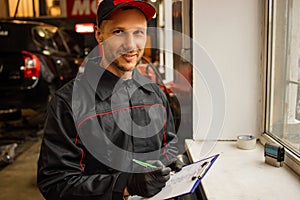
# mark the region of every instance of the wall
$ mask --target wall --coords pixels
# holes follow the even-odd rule
[[[262,68],[261,55],[263,44],[262,35],[263,21],[264,1],[258,0],[193,0],[193,21],[194,55],[193,62],[194,66],[193,71],[193,105],[194,109],[193,114],[193,133],[194,139],[236,139],[236,136],[243,133],[250,133],[259,136],[262,120],[262,83],[261,78]],[[220,76],[218,78],[217,70]]]

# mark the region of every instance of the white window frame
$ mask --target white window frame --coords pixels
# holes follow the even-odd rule
[[[272,88],[274,85],[272,79],[272,73],[274,69],[272,65],[274,62],[274,51],[273,47],[275,43],[273,39],[273,32],[275,23],[274,22],[274,15],[276,15],[275,11],[273,10],[274,6],[278,0],[265,0],[265,29],[264,36],[265,40],[264,41],[263,64],[265,66],[263,72],[265,75],[264,77],[266,85],[264,92],[265,108],[263,113],[264,117],[263,129],[263,133],[260,140],[263,145],[267,142],[270,141],[275,143],[279,143],[285,147],[285,159],[284,163],[294,170],[300,176],[300,162],[299,151],[298,153],[294,151],[285,145],[285,143],[271,133],[270,132],[269,126],[272,121],[272,114],[273,110],[271,109],[271,105],[273,102],[273,92]]]

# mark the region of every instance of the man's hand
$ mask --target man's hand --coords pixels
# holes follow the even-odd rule
[[[178,159],[177,159],[174,161],[169,165],[167,166],[171,168],[171,170],[176,172],[180,171],[185,164]]]
[[[159,192],[160,192],[163,187],[164,187],[166,183],[170,178],[170,176],[171,168],[167,167],[166,167],[158,160],[154,161],[152,161],[148,163],[159,167],[156,169],[154,169],[154,171],[143,173],[130,174],[128,178],[127,188],[129,193],[132,195],[137,195],[145,197],[149,197],[153,196]]]

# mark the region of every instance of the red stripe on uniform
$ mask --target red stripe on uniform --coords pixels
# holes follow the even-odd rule
[[[84,151],[81,147],[80,149],[81,153],[82,154],[80,162],[80,166],[83,173],[84,171],[83,161],[84,157]]]
[[[164,118],[164,130],[163,135],[164,133],[163,138],[163,143],[164,145],[163,154],[166,158],[167,160],[171,160],[170,159],[167,153],[168,144],[167,141],[166,130],[167,126],[166,122],[166,118]],[[166,115],[166,109],[164,109],[164,115]]]
[[[96,117],[105,115],[110,114],[121,111],[130,109],[135,108],[151,107],[152,106],[163,106],[163,104],[145,104],[147,105],[134,106],[126,107],[115,110],[110,111],[96,114],[95,115],[89,116],[84,119],[78,123],[78,130],[82,124],[88,120],[93,118]]]
[[[84,158],[84,151],[81,147],[80,149],[81,153],[81,158],[79,162],[82,172],[84,172],[83,160]],[[74,144],[77,145],[78,143],[79,134],[77,132],[74,142]]]

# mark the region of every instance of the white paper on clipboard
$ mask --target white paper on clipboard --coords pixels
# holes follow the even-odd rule
[[[146,198],[137,196],[130,196],[128,200],[160,200],[167,199],[191,193],[193,193],[198,186],[200,182],[205,176],[206,174],[214,163],[217,158],[218,158],[219,154],[218,154],[211,156],[183,167],[182,170],[172,175],[171,176],[170,180],[166,183],[166,185],[159,193],[154,196],[150,198]],[[205,170],[202,174],[202,176],[193,180],[192,179],[193,176],[197,175],[197,174],[201,168],[201,165],[206,162],[208,162],[209,166],[205,168]]]

